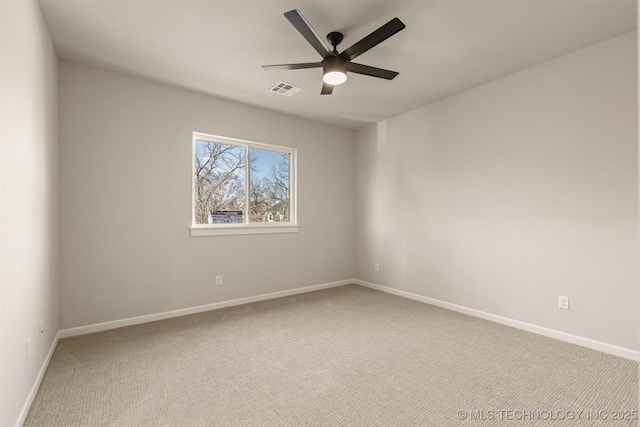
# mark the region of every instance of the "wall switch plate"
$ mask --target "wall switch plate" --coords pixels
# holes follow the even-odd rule
[[[44,322],[42,319],[39,323],[40,333],[40,337],[41,339],[44,334]]]
[[[378,272],[379,270],[379,265],[380,264],[376,263],[374,265],[374,271]]]
[[[216,276],[216,285],[222,285],[222,276]]]
[[[558,299],[558,307],[562,309],[569,310],[569,297],[567,296],[559,296]]]
[[[28,362],[30,358],[31,354],[31,340],[29,337],[26,341],[26,361]]]

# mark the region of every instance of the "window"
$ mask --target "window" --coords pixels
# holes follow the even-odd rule
[[[295,180],[296,150],[294,149],[216,136],[193,133],[193,214],[191,236],[199,236],[229,234],[252,234],[294,232],[298,231],[295,208]]]

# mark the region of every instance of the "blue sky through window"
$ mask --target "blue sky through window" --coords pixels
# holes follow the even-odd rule
[[[283,157],[287,158],[287,154],[278,152],[256,149],[250,149],[250,155],[254,163],[255,169],[251,171],[252,176],[256,178],[261,178],[268,175],[273,165],[278,164]]]

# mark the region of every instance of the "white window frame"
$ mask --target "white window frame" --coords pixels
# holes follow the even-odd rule
[[[297,150],[292,148],[207,134],[196,132],[192,133],[191,175],[191,208],[192,214],[190,231],[192,237],[220,235],[261,234],[284,233],[291,233],[298,232],[299,228],[297,221]],[[196,224],[195,219],[195,166],[196,144],[196,140],[245,147],[246,165],[245,172],[246,192],[245,199],[246,222],[239,224]],[[251,148],[279,152],[289,154],[289,177],[290,209],[289,222],[274,222],[268,223],[250,222],[250,208],[249,201],[250,193],[249,189],[250,181],[249,153]]]

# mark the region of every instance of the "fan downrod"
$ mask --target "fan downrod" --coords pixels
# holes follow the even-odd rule
[[[327,35],[327,40],[333,48],[333,54],[337,53],[337,51],[336,47],[342,42],[344,37],[342,33],[338,32],[332,32]]]

